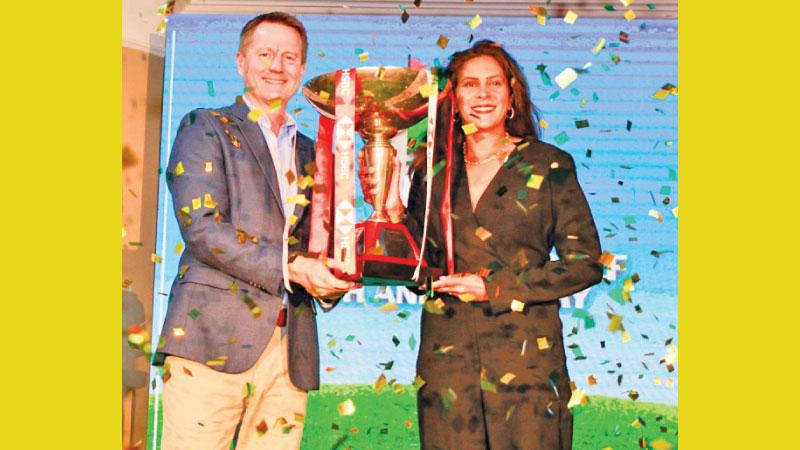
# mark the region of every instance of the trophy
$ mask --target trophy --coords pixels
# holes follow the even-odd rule
[[[316,154],[315,190],[312,199],[312,220],[309,252],[322,254],[337,260],[336,276],[368,284],[389,285],[418,285],[428,277],[438,277],[442,270],[428,266],[416,242],[402,223],[392,223],[387,216],[385,207],[396,151],[389,141],[397,132],[417,123],[431,111],[435,114],[438,90],[426,70],[396,67],[364,67],[324,74],[309,81],[301,88],[305,97],[321,115]],[[354,155],[354,134],[356,130],[364,140],[363,150],[366,166],[374,169],[377,181],[377,192],[373,200],[374,213],[365,222],[355,224],[354,195],[355,186]],[[435,120],[429,117],[429,140]],[[412,280],[419,263],[418,281]],[[337,149],[331,158],[331,147]]]

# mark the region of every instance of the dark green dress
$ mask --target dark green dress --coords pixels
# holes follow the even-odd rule
[[[428,304],[422,316],[420,349],[416,371],[427,382],[417,394],[422,449],[570,449],[572,438],[572,418],[567,406],[571,393],[564,352],[558,299],[599,282],[602,275],[598,237],[588,205],[576,179],[573,160],[567,153],[547,144],[529,139],[526,147],[514,152],[492,180],[472,213],[466,175],[461,158],[455,163],[452,195],[455,272],[493,271],[486,282],[491,301],[466,303],[445,295],[443,309]],[[444,178],[441,170],[434,178],[431,219],[429,224],[428,261],[446,269],[439,211]],[[409,228],[419,236],[424,215],[424,186],[416,176],[409,199]],[[513,299],[525,303],[524,312],[510,311]],[[555,246],[561,261],[549,261],[549,252]]]

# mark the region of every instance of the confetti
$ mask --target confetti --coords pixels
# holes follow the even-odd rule
[[[248,119],[252,121],[253,122],[258,122],[258,120],[262,117],[263,113],[263,111],[259,108],[255,108],[251,110],[250,110],[247,115]]]
[[[595,385],[597,384],[597,380],[593,375],[589,375],[588,377],[587,375],[587,383],[590,385]]]
[[[480,387],[482,391],[497,392],[497,388],[495,384],[489,381],[485,368],[482,368],[480,375]]]
[[[619,40],[624,43],[629,43],[629,36],[627,33],[620,31],[619,36]]]
[[[398,305],[395,303],[387,303],[377,309],[382,312],[390,312],[398,309]]]
[[[574,69],[568,67],[564,69],[561,73],[555,77],[555,81],[561,89],[564,89],[577,79],[577,74]]]
[[[369,57],[369,56],[368,52],[364,52],[358,55],[358,57],[360,62],[364,62],[368,61]]]
[[[184,245],[182,241],[179,241],[176,245],[174,250],[175,254],[180,254],[182,250]]]
[[[537,346],[539,350],[545,350],[551,348],[551,346],[547,338],[548,337],[540,337],[538,338],[537,339]]]
[[[512,299],[510,307],[512,311],[521,313],[524,312],[525,308],[525,303],[515,299]]]
[[[592,53],[595,55],[599,54],[599,53],[605,46],[606,42],[605,38],[600,38],[592,49]]]
[[[510,372],[507,372],[501,377],[500,382],[503,384],[507,385],[511,383],[516,377],[516,375]]]
[[[207,194],[204,194],[203,202],[203,206],[207,208],[212,209],[216,208],[217,205],[212,196],[210,193],[205,193]]]
[[[542,127],[544,129],[548,128],[549,124],[543,119],[542,118],[539,122],[540,127]]]
[[[417,391],[423,387],[426,383],[426,382],[423,378],[418,375],[417,375],[412,383],[412,385]]]
[[[348,399],[338,405],[338,411],[341,416],[350,416],[354,414],[356,410],[356,406],[351,399]]]
[[[180,337],[185,336],[185,331],[183,328],[177,327],[175,328],[173,328],[172,333],[174,337]]]
[[[564,18],[564,22],[571,25],[574,24],[578,17],[578,15],[574,12],[572,10],[568,10]]]
[[[540,189],[542,183],[544,179],[545,178],[541,175],[535,174],[531,174],[528,179],[527,183],[526,184],[527,187],[533,189]]]
[[[292,204],[296,203],[300,205],[301,206],[305,206],[309,204],[310,202],[306,197],[304,194],[298,194],[287,199],[287,203]]]
[[[520,356],[524,356],[525,354],[527,344],[527,340],[528,339],[524,340],[522,346],[520,354]]]
[[[462,129],[465,134],[466,135],[470,135],[478,131],[477,126],[473,123],[470,123],[462,125]]]
[[[281,107],[283,103],[281,99],[275,99],[270,102],[268,106],[269,107],[269,111],[275,111],[281,108]]]
[[[620,2],[624,7],[628,7],[629,5],[633,3],[633,0],[620,0]]]
[[[563,145],[565,143],[569,141],[569,137],[567,133],[563,131],[562,132],[555,136],[554,138],[555,142],[559,145]]]
[[[427,98],[432,95],[436,92],[436,85],[432,84],[425,84],[419,87],[419,91],[420,95],[424,98]]]
[[[488,240],[492,235],[492,233],[480,225],[475,231],[475,235],[480,239],[484,241]]]
[[[571,409],[576,406],[580,406],[588,404],[588,397],[585,392],[581,389],[574,389],[572,391],[570,399],[567,406],[570,410]]]
[[[385,388],[387,384],[387,380],[383,373],[382,373],[374,383],[373,386],[373,390],[378,393],[381,393]]]
[[[676,219],[677,217],[678,219],[678,207],[674,207],[676,208],[672,209],[672,213]]]
[[[474,30],[476,28],[482,23],[482,20],[479,14],[476,14],[473,18],[468,21],[467,23],[470,27],[470,28]]]
[[[589,121],[587,120],[578,120],[574,122],[577,129],[585,128],[589,127]]]
[[[319,96],[321,101],[327,101],[330,97],[330,93],[329,93],[325,91],[320,91]]]
[[[650,209],[648,213],[649,216],[654,218],[658,220],[658,222],[663,222],[663,218],[660,212],[654,209]]]
[[[162,258],[158,255],[154,253],[152,253],[151,256],[151,262],[156,263],[160,263],[162,262]]]
[[[404,24],[409,20],[410,16],[405,9],[402,12],[401,16],[401,20]]]
[[[637,17],[636,16],[635,12],[631,9],[629,9],[624,15],[625,19],[629,22],[635,19]]]
[[[537,24],[542,26],[546,26],[547,16],[543,15],[537,15]]]
[[[174,172],[174,176],[179,176],[183,174],[185,170],[183,165],[182,162],[178,162],[175,168]]]
[[[445,36],[444,35],[440,35],[437,41],[437,46],[438,46],[443,49],[445,49],[449,43],[449,39]]]

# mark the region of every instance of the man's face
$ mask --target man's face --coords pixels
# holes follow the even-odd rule
[[[254,30],[249,43],[245,49],[239,51],[236,56],[237,68],[244,81],[248,94],[264,107],[270,107],[275,100],[280,100],[280,110],[283,111],[288,100],[294,95],[298,88],[305,70],[305,65],[302,61],[302,42],[300,34],[294,29],[282,24],[265,22],[258,25]]]

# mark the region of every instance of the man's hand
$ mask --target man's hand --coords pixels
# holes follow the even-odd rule
[[[288,265],[290,281],[297,283],[304,287],[307,292],[316,298],[325,299],[335,299],[339,298],[348,291],[358,287],[356,283],[338,279],[331,272],[323,260],[301,256],[297,256]]]

